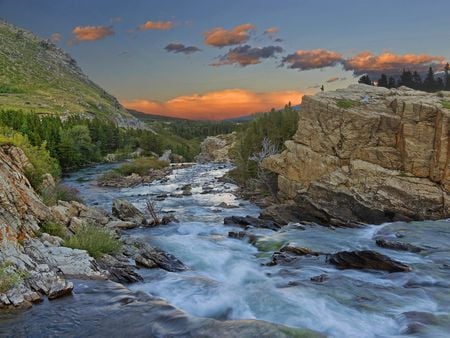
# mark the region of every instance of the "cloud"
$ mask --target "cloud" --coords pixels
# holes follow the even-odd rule
[[[237,26],[230,30],[227,30],[221,27],[216,27],[209,31],[204,32],[204,44],[216,47],[221,47],[235,45],[239,44],[244,43],[249,39],[250,35],[250,31],[254,30],[256,27],[249,23]]]
[[[297,50],[295,53],[285,56],[282,61],[282,64],[288,64],[288,68],[302,70],[306,70],[322,68],[334,66],[342,62],[342,55],[339,53],[327,50],[321,49],[315,49],[313,50]]]
[[[274,58],[276,53],[280,53],[284,50],[278,46],[252,47],[249,45],[244,45],[228,50],[230,51],[221,57],[220,57],[218,61],[211,64],[213,66],[231,65],[234,64],[243,67],[247,66],[261,63],[261,59]]]
[[[331,77],[325,82],[330,83],[335,82],[341,80],[341,78],[336,76],[332,77]]]
[[[279,43],[280,43],[284,41],[284,40],[280,38],[277,38],[272,41]]]
[[[143,24],[140,25],[139,28],[140,31],[153,30],[168,30],[172,29],[174,25],[173,22],[169,21],[148,21]]]
[[[178,43],[170,43],[164,48],[167,52],[180,53],[187,54],[185,55],[191,54],[197,52],[202,50],[194,46],[185,46],[184,44]]]
[[[51,34],[51,36],[49,38],[50,41],[55,44],[61,41],[62,37],[62,35],[61,34],[56,32],[56,33]]]
[[[378,75],[382,73],[391,74],[397,74],[401,73],[403,69],[409,69],[421,72],[426,71],[429,66],[444,64],[444,57],[440,56],[434,56],[426,54],[414,54],[410,53],[404,54],[395,54],[390,52],[386,52],[376,55],[369,51],[363,51],[356,55],[347,59],[343,63],[344,69],[353,71],[357,75],[365,74]]]
[[[293,104],[298,104],[305,93],[296,90],[271,92],[254,92],[249,90],[239,89],[224,89],[226,90],[212,91],[201,94],[195,94],[176,97],[164,102],[149,100],[122,100],[121,103],[126,107],[130,109],[134,109],[145,113],[192,119],[203,119],[218,120],[246,115],[254,113],[267,111],[273,108],[280,108],[289,102]]]
[[[95,41],[103,39],[111,35],[115,34],[112,27],[102,26],[78,26],[73,29],[74,38],[68,42],[72,44],[84,41]]]
[[[269,27],[271,28],[267,28],[264,32],[265,36],[266,35],[272,36],[278,33],[279,29],[276,27]]]

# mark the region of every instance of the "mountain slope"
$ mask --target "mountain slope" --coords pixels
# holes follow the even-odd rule
[[[87,118],[96,116],[106,118],[115,122],[120,126],[133,127],[138,127],[142,124],[127,112],[114,97],[90,80],[77,65],[75,60],[48,40],[43,40],[32,33],[0,20],[0,109],[19,109],[46,114],[57,114],[64,118],[73,114],[81,114]]]

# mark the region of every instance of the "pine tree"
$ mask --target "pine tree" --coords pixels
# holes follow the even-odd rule
[[[429,67],[429,69],[423,83],[423,89],[424,91],[428,91],[430,92],[435,90],[436,88],[436,84],[432,67]]]
[[[378,79],[378,84],[376,84],[380,87],[384,87],[388,88],[388,80],[386,74],[381,74],[381,76],[379,80]]]
[[[450,64],[448,63],[447,62],[444,68],[444,74],[445,72],[444,80],[445,90],[449,90],[450,92],[450,76],[449,72],[450,68]]]
[[[396,88],[396,82],[394,77],[392,76],[390,76],[388,80],[388,84],[387,87],[390,88]]]
[[[362,84],[373,85],[373,84],[369,76],[369,75],[366,74],[366,75],[361,76],[359,80],[358,79],[358,83]]]

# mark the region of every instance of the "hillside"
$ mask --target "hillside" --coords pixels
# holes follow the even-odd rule
[[[0,109],[7,109],[31,111],[43,114],[54,114],[64,117],[76,114],[81,114],[86,117],[105,117],[121,126],[130,127],[138,127],[142,124],[127,112],[115,98],[89,79],[78,66],[75,60],[48,40],[43,40],[32,33],[0,20]]]

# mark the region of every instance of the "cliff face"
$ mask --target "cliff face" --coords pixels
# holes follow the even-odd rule
[[[352,225],[360,222],[377,223],[396,220],[438,219],[450,217],[450,111],[448,107],[450,92],[431,94],[413,90],[403,87],[393,90],[364,85],[353,85],[345,89],[304,97],[299,115],[298,131],[291,140],[286,142],[286,149],[283,153],[267,158],[264,163],[265,168],[279,174],[278,180],[280,195],[283,199],[295,202],[296,212],[302,219],[337,225]]]

